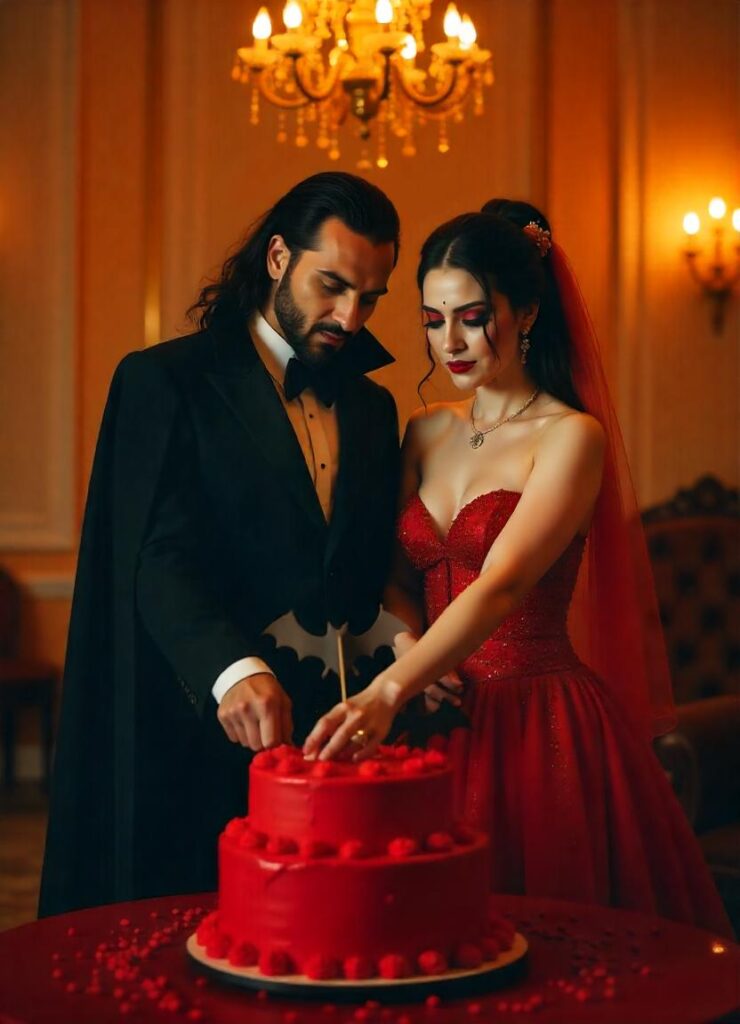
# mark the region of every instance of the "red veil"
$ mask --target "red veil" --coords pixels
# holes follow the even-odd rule
[[[674,723],[671,683],[651,569],[622,437],[604,373],[597,337],[576,279],[562,249],[554,242],[549,255],[571,339],[571,364],[575,388],[586,410],[603,425],[607,439],[603,479],[572,604],[569,626],[577,652],[599,674],[617,701],[632,715],[648,737],[669,731]]]

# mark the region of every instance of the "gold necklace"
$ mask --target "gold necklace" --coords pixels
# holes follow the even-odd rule
[[[490,433],[519,416],[530,407],[537,397],[539,393],[539,388],[536,388],[523,404],[514,412],[498,421],[490,427],[484,430],[480,430],[476,425],[474,415],[474,411],[476,398],[471,406],[470,420],[473,432],[469,440],[470,446],[474,449],[479,448],[483,443],[486,434]]]

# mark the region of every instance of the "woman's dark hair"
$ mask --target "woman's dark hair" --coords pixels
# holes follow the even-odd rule
[[[392,242],[394,246],[394,265],[398,255],[400,227],[397,211],[388,197],[376,186],[360,177],[342,172],[323,172],[304,179],[277,201],[273,207],[252,225],[243,244],[224,264],[219,278],[202,289],[197,300],[188,310],[188,316],[203,330],[219,322],[245,317],[264,304],[272,283],[267,271],[266,260],[268,243],[274,235],[282,235],[291,253],[289,269],[305,250],[314,248],[319,231],[326,220],[335,217],[351,230],[377,244]]]
[[[539,313],[530,333],[531,347],[528,354],[527,371],[537,387],[576,409],[583,410],[583,405],[574,387],[570,362],[570,339],[557,287],[547,255],[542,258],[534,240],[522,230],[533,221],[548,232],[551,226],[541,212],[529,203],[495,198],[484,205],[482,212],[463,214],[441,225],[428,237],[422,248],[416,280],[421,291],[428,271],[441,267],[462,268],[479,283],[486,297],[494,290],[505,295],[514,312],[539,302]],[[431,371],[422,380],[420,387],[431,377]]]

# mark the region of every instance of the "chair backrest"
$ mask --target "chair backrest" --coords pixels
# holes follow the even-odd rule
[[[20,626],[20,610],[21,600],[20,589],[17,583],[7,571],[0,565],[0,657],[10,658],[16,655],[18,647]]]
[[[738,491],[726,488],[713,477],[703,477],[690,489],[681,490],[671,501],[644,511],[643,517],[671,668],[675,701],[679,703],[726,694],[740,695],[740,521],[738,513]]]

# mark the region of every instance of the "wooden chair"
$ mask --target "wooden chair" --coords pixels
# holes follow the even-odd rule
[[[669,656],[678,722],[675,730],[657,741],[656,750],[702,846],[707,861],[736,926],[740,931],[740,522],[737,490],[728,489],[712,476],[704,476],[691,488],[682,490],[670,501],[644,511],[643,517]]]
[[[0,718],[3,748],[3,779],[5,788],[11,788],[15,782],[15,762],[17,713],[24,705],[38,708],[42,754],[43,786],[48,790],[50,776],[53,735],[53,719],[56,691],[59,675],[57,667],[48,662],[23,658],[18,655],[21,609],[21,595],[19,586],[7,571],[0,567]]]

